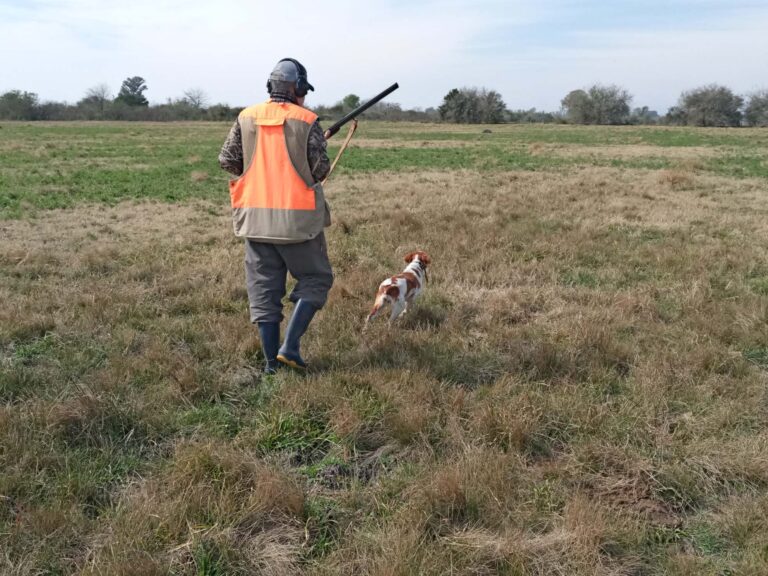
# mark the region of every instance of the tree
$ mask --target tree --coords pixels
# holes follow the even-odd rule
[[[569,122],[577,124],[592,124],[594,115],[592,109],[592,104],[588,94],[582,89],[570,91],[562,100],[561,105],[564,111],[565,115]]]
[[[742,115],[740,110],[744,102],[743,98],[735,94],[726,87],[712,84],[681,93],[678,106],[684,115],[686,124],[696,126],[716,126],[720,127],[740,125]]]
[[[535,107],[527,110],[519,110],[507,111],[508,121],[515,123],[554,123],[562,120],[555,113],[535,110]]]
[[[12,90],[0,95],[0,118],[10,120],[36,120],[39,103],[37,94],[29,92],[16,90]]]
[[[438,110],[441,120],[449,122],[459,123],[464,121],[466,105],[467,105],[465,94],[455,88],[448,92],[444,98],[442,105],[439,106]]]
[[[686,125],[687,121],[686,114],[680,106],[672,106],[668,111],[666,115],[663,120],[665,124],[671,125],[680,126]]]
[[[227,105],[219,103],[208,107],[206,111],[206,119],[217,121],[230,121],[237,118],[242,108],[234,108]]]
[[[595,115],[595,123],[600,125],[609,124],[625,124],[628,120],[632,96],[624,89],[614,85],[606,86],[595,85],[590,88],[588,92],[590,98],[593,104],[593,112]]]
[[[138,76],[130,77],[123,81],[120,91],[115,101],[131,106],[148,106],[148,102],[142,93],[148,89],[144,79]]]
[[[660,116],[656,110],[650,110],[648,106],[645,106],[633,109],[628,122],[635,125],[639,124],[641,125],[658,124]]]
[[[77,106],[86,110],[95,113],[98,117],[103,118],[107,105],[112,99],[111,91],[107,85],[102,83],[95,86],[87,90],[85,96],[77,104]],[[89,116],[94,115],[89,113]]]
[[[614,85],[605,86],[599,85],[594,85],[587,90],[575,90],[569,93],[561,102],[567,118],[570,122],[580,124],[626,124],[629,120],[631,95],[624,89]]]
[[[91,99],[101,102],[105,102],[112,99],[111,91],[108,85],[104,83],[101,83],[87,90],[85,97]]]
[[[442,121],[458,123],[499,123],[505,121],[506,107],[500,94],[493,90],[470,88],[454,89],[447,93],[442,104],[437,110]]]
[[[751,126],[768,126],[768,90],[761,90],[751,95],[744,114],[747,124]]]
[[[342,99],[342,105],[345,110],[350,111],[355,109],[361,105],[360,97],[355,94],[349,94]]]
[[[506,111],[506,106],[500,94],[493,90],[488,91],[482,90],[479,94],[479,112],[482,123],[487,123],[496,124],[504,122]]]
[[[366,111],[366,117],[373,120],[399,121],[403,119],[403,112],[400,104],[389,102],[378,102]]]
[[[198,88],[193,88],[184,92],[184,96],[183,100],[190,106],[195,109],[202,110],[205,106],[208,100],[207,96],[203,90]]]

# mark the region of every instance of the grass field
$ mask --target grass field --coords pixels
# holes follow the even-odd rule
[[[225,176],[215,161],[228,124],[0,124],[0,575],[74,574],[461,575],[768,575],[768,130],[531,126],[441,126],[364,122],[327,189],[336,222],[327,232],[336,281],[327,306],[316,318],[302,346],[314,368],[306,378],[285,372],[263,380],[258,334],[248,322],[241,242],[232,236]],[[378,282],[403,267],[402,254],[422,248],[433,257],[429,284],[414,312],[389,333],[381,322],[362,340],[360,331]]]

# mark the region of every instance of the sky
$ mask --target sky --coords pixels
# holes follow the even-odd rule
[[[768,86],[768,0],[378,0],[275,1],[251,0],[0,0],[0,93],[15,88],[37,93],[41,100],[77,102],[90,87],[105,83],[115,95],[125,77],[142,76],[148,87],[145,96],[154,104],[181,97],[187,89],[202,89],[209,102],[245,106],[266,99],[265,81],[275,63],[284,56],[301,60],[316,91],[307,97],[307,105],[332,104],[351,92],[367,99],[396,81],[401,88],[387,99],[408,108],[438,106],[450,88],[481,87],[498,91],[510,109],[558,110],[562,98],[571,90],[598,84],[617,84],[634,95],[632,106],[647,106],[662,113],[675,104],[682,91],[712,83],[722,84],[743,95]]]

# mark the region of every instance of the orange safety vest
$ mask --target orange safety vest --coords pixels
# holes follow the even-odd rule
[[[318,117],[312,112],[295,104],[267,102],[244,109],[239,116],[243,145],[245,170],[239,178],[230,181],[229,187],[236,235],[266,242],[291,243],[304,241],[313,238],[321,232],[328,219],[326,213],[327,209],[321,184],[314,182],[307,158],[307,143],[311,127]]]

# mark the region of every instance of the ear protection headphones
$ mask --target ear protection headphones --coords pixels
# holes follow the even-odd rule
[[[300,97],[306,96],[309,90],[314,90],[314,88],[308,81],[306,68],[293,58],[283,58],[278,63],[290,61],[296,67],[297,79],[295,87],[296,95]],[[271,94],[272,88],[272,84],[271,79],[267,81],[267,89]]]
[[[306,96],[309,90],[315,90],[308,81],[306,68],[296,60],[291,58],[286,58],[280,61],[290,61],[296,66],[298,78],[296,85],[296,93],[298,97]]]

